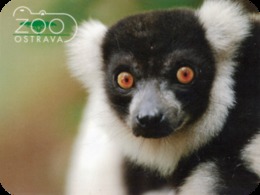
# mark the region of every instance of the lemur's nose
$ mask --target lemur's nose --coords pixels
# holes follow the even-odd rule
[[[162,122],[163,124],[164,118],[164,117],[162,113],[158,112],[156,113],[143,115],[141,114],[137,115],[136,120],[137,120],[137,124],[142,128],[145,129],[149,129],[159,127]]]
[[[166,117],[160,112],[149,112],[145,114],[141,112],[136,116],[134,128],[132,129],[135,131],[133,131],[136,136],[141,136],[145,138],[158,138],[167,136],[172,132],[172,128],[170,128],[169,124],[167,121]]]

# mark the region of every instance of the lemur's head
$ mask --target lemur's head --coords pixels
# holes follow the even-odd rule
[[[132,130],[134,135],[149,138],[159,138],[171,135],[178,130],[185,129],[185,126],[194,122],[202,116],[206,109],[209,103],[210,91],[215,74],[215,64],[213,53],[202,26],[192,12],[182,10],[176,11],[165,11],[153,12],[134,16],[124,19],[109,29],[104,40],[102,50],[104,60],[105,82],[105,89],[113,108],[117,114]]]

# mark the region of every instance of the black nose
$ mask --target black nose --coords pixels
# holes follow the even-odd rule
[[[166,119],[166,118],[162,113],[158,112],[154,113],[152,113],[144,115],[140,114],[136,116],[135,124],[133,130],[134,134],[137,136],[141,136],[145,138],[159,138],[167,136],[172,133],[173,130],[174,129],[170,128],[169,124]]]
[[[136,117],[137,121],[137,123],[141,128],[146,129],[156,128],[156,127],[160,126],[161,122],[162,124],[164,120],[163,118],[164,118],[163,114],[159,113],[155,113],[157,114],[149,115],[139,115]]]

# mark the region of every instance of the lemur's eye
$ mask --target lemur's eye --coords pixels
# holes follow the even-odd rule
[[[132,88],[134,84],[134,80],[133,75],[127,72],[122,72],[118,74],[117,78],[117,82],[119,86],[123,89],[128,89]]]
[[[195,75],[193,70],[189,67],[182,67],[178,69],[177,74],[178,75],[176,75],[179,82],[183,84],[188,84],[192,82],[194,78]]]

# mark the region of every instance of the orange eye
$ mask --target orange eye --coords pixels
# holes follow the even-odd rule
[[[117,77],[117,82],[120,87],[124,89],[128,89],[132,88],[134,83],[134,79],[132,75],[130,73],[126,72],[121,72]]]
[[[177,78],[179,82],[183,84],[187,84],[191,82],[194,78],[194,71],[189,67],[181,67],[177,72]]]

